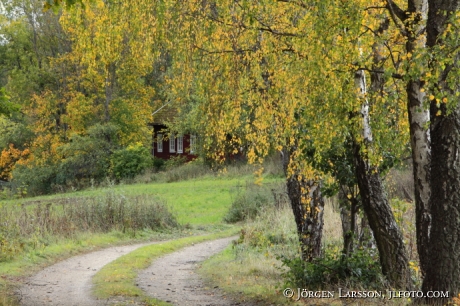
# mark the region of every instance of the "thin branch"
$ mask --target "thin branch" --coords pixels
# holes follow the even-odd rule
[[[210,51],[197,45],[194,45],[193,47],[204,52],[208,54],[217,54],[234,53],[252,52],[255,50],[251,49],[244,49],[230,50],[226,50]]]
[[[381,70],[377,70],[371,69],[364,67],[360,67],[356,69],[359,70],[363,70],[369,72],[369,73],[384,74],[385,72]],[[392,75],[391,75],[393,79],[403,79],[404,76],[402,74],[396,73],[392,73]]]
[[[305,9],[309,9],[311,7],[309,7],[305,4],[299,1],[285,0],[277,0],[278,2],[282,2],[286,3],[293,4],[297,5]]]
[[[403,23],[407,19],[407,15],[405,11],[401,9],[398,5],[393,2],[393,0],[389,0],[385,1],[387,2],[386,8],[389,9],[390,13],[396,17]]]
[[[390,13],[391,18],[395,24],[400,30],[401,32],[404,36],[408,36],[408,32],[404,25],[404,21],[408,18],[405,12],[391,0],[386,0],[387,4],[386,6],[388,10]]]

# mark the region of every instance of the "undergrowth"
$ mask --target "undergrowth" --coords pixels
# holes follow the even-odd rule
[[[325,253],[321,258],[316,258],[311,262],[303,261],[300,257],[292,258],[282,256],[279,258],[288,269],[283,274],[286,287],[297,288],[307,288],[310,290],[322,290],[339,287],[352,289],[379,290],[383,288],[388,288],[387,284],[381,272],[377,251],[366,249],[357,250],[349,257],[343,256],[339,248],[325,249]]]
[[[116,230],[136,236],[137,232],[144,229],[158,230],[179,227],[176,219],[163,202],[150,196],[135,196],[127,197],[110,189],[106,193],[98,196],[62,199],[60,201],[48,202],[44,201],[35,205],[13,204],[0,204],[0,262],[11,259],[27,250],[45,247],[53,240],[60,238],[71,238],[80,233],[105,233]]]
[[[272,207],[280,207],[287,199],[284,181],[266,185],[257,185],[252,182],[246,184],[246,188],[239,188],[238,192],[229,210],[224,218],[224,222],[233,223],[248,220],[254,220],[264,209]]]

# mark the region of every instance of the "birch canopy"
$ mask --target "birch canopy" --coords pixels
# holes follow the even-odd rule
[[[173,3],[166,16],[172,28],[182,30],[165,33],[170,49],[176,58],[169,82],[171,98],[181,104],[187,103],[191,96],[201,97],[197,118],[205,128],[208,135],[217,135],[221,143],[227,142],[226,134],[231,134],[233,143],[248,145],[248,158],[255,163],[268,154],[271,147],[280,150],[285,146],[293,146],[297,139],[298,151],[293,155],[298,162],[305,160],[306,148],[315,148],[315,157],[321,160],[322,153],[328,150],[333,142],[342,142],[351,134],[360,136],[363,122],[357,114],[361,112],[362,101],[357,97],[354,81],[354,72],[359,68],[366,74],[373,69],[379,69],[380,77],[385,79],[384,87],[377,95],[365,97],[371,102],[369,106],[370,121],[376,146],[371,155],[373,164],[380,164],[383,154],[399,155],[407,138],[407,117],[404,104],[405,95],[397,81],[392,77],[404,56],[402,49],[404,41],[393,28],[381,31],[382,22],[386,17],[382,2],[354,1],[311,1],[307,3],[292,1],[189,1]],[[381,67],[372,67],[373,56],[381,57]]]

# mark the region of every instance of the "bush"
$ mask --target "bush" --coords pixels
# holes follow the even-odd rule
[[[177,155],[177,156],[170,157],[169,159],[165,161],[164,165],[165,165],[166,170],[170,170],[174,168],[176,168],[183,165],[187,162],[187,158],[186,157],[181,155]]]
[[[108,176],[110,167],[110,157],[113,151],[118,148],[117,141],[117,134],[120,129],[116,126],[111,124],[101,125],[92,126],[88,131],[88,135],[83,136],[77,135],[73,135],[70,142],[60,147],[59,151],[63,159],[60,164],[57,179],[57,184],[64,185],[87,183],[91,179],[99,182]]]
[[[38,165],[34,163],[27,165],[17,165],[12,173],[12,177],[13,177],[11,186],[16,195],[20,196],[45,194],[52,192],[52,186],[56,184],[57,170],[57,166],[53,164],[48,164]]]
[[[370,249],[356,251],[348,258],[342,255],[338,248],[334,250],[328,250],[323,258],[316,258],[311,262],[307,262],[298,257],[293,259],[284,257],[280,258],[285,266],[289,268],[288,271],[283,273],[284,278],[287,286],[296,286],[313,290],[320,290],[332,285],[345,285],[350,288],[362,288],[379,290],[387,285],[381,271],[380,264],[376,250]]]
[[[152,159],[149,150],[140,144],[138,144],[129,146],[125,148],[115,151],[111,157],[111,169],[113,174],[117,179],[128,178],[133,178],[137,175],[141,173],[152,165]]]
[[[166,160],[157,157],[153,157],[152,161],[152,165],[155,171],[160,171],[164,169]]]
[[[280,198],[284,197],[285,193],[284,188],[284,184],[280,183],[275,186],[261,186],[254,184],[248,185],[244,193],[237,195],[225,217],[224,222],[233,223],[241,221],[254,219],[259,213],[262,208],[279,205]]]

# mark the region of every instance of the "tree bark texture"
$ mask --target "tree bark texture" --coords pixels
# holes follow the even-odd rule
[[[430,201],[432,220],[429,248],[429,256],[430,262],[428,266],[422,287],[424,291],[438,290],[449,291],[451,296],[457,295],[460,288],[460,155],[460,112],[458,108],[452,113],[439,119],[433,118],[431,130],[432,136],[432,151],[431,184],[432,192]],[[439,303],[445,303],[447,300],[438,300]]]
[[[349,200],[346,191],[346,187],[342,187],[338,194],[340,206],[340,215],[342,227],[343,241],[343,250],[342,252],[345,257],[349,257],[353,253],[355,241],[358,236],[357,220],[358,206],[358,200],[353,196]]]
[[[460,108],[458,100],[453,110],[449,111],[444,103],[438,105],[434,99],[430,104],[431,162],[431,191],[430,204],[432,221],[428,254],[430,259],[430,264],[427,269],[422,288],[425,292],[433,290],[449,291],[450,297],[456,296],[460,289]],[[436,47],[441,47],[445,44],[440,35],[446,29],[450,17],[458,11],[460,4],[460,0],[448,0],[440,1],[428,0],[429,8],[427,26],[427,45],[430,49]],[[445,69],[441,72],[436,84],[432,84],[442,92],[458,93],[458,87],[450,88],[446,81],[447,77],[451,71],[452,65],[447,65]],[[429,302],[440,304],[446,303],[448,299],[437,299]],[[434,59],[430,67],[439,67],[439,63]],[[454,59],[458,58],[458,51],[450,55]],[[455,61],[453,65],[459,65]]]
[[[295,219],[299,240],[301,247],[302,259],[309,262],[321,256],[322,235],[324,222],[323,220],[324,210],[324,200],[321,193],[320,183],[304,178],[299,172],[288,176],[288,170],[291,153],[287,150],[283,150],[283,167],[287,177],[287,191],[291,204]]]
[[[407,105],[410,127],[410,141],[412,154],[414,185],[414,190],[416,209],[416,231],[417,249],[419,256],[421,271],[423,275],[427,269],[430,262],[428,251],[431,221],[429,202],[431,192],[430,179],[431,146],[430,133],[428,126],[430,118],[429,109],[424,103],[425,99],[425,92],[421,90],[424,86],[424,82],[416,78],[408,81],[406,86],[407,100]],[[411,18],[406,19],[405,26],[407,33],[406,51],[412,55],[418,48],[422,48],[426,45],[425,36],[420,34],[424,31],[427,17],[428,5],[427,0],[408,0],[408,14]]]
[[[356,175],[363,208],[367,218],[378,248],[380,261],[383,273],[387,278],[392,286],[396,288],[407,289],[411,288],[411,280],[408,259],[402,235],[397,224],[390,206],[387,199],[383,184],[381,180],[378,168],[370,165],[367,156],[361,150],[361,144],[354,139],[353,144],[353,151]],[[368,150],[372,148],[372,132],[370,124],[369,112],[365,109],[369,107],[369,102],[367,101],[366,78],[363,70],[359,70],[355,72],[355,84],[359,97],[362,101],[362,130],[363,144]],[[371,75],[371,92],[376,93],[381,91],[383,87],[383,79],[375,75]],[[380,58],[377,51],[374,60],[375,65],[374,69],[379,69]]]
[[[407,255],[402,235],[398,227],[385,193],[383,184],[377,169],[369,167],[368,162],[362,157],[360,145],[355,143],[354,148],[355,164],[356,174],[364,211],[367,217],[377,245],[382,271],[394,288],[405,288],[409,289],[411,281]]]
[[[430,262],[428,251],[431,223],[431,216],[429,202],[431,191],[430,178],[431,148],[430,130],[427,128],[429,120],[429,111],[423,105],[424,94],[420,92],[421,86],[420,82],[412,80],[408,82],[406,90],[408,97],[408,111],[410,126],[410,141],[412,154],[414,185],[414,190],[416,209],[416,231],[417,249],[419,256],[422,275],[426,271]]]

